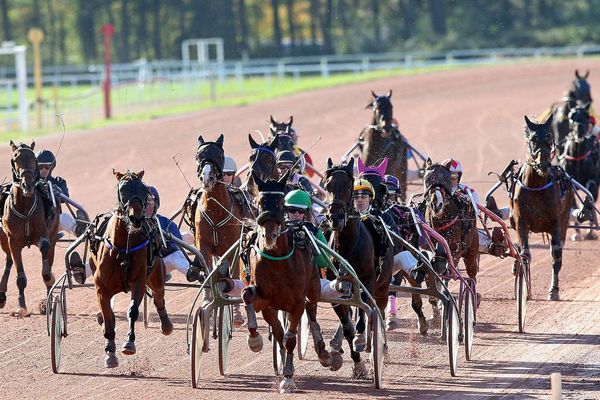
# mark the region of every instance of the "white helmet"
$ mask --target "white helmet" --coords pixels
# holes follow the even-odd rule
[[[463,170],[462,165],[456,160],[451,158],[442,162],[442,165],[446,166],[450,171],[452,173],[457,173],[461,176],[463,174]]]
[[[228,156],[225,156],[224,163],[223,172],[237,172],[237,167],[235,161],[232,157]]]

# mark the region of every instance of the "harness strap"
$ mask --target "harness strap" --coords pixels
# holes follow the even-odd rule
[[[448,223],[440,227],[436,228],[434,228],[438,231],[444,231],[450,228],[456,223],[458,219],[458,215],[456,215],[453,220],[452,220]]]
[[[214,246],[218,246],[218,235],[217,230],[221,227],[228,223],[233,217],[233,203],[227,216],[219,222],[215,224],[210,217],[202,207],[200,207],[200,211],[201,215],[205,218],[213,230],[213,238]]]
[[[525,190],[530,191],[542,191],[547,189],[553,186],[554,185],[554,181],[551,181],[549,182],[545,185],[541,187],[532,188],[525,185],[519,180],[517,180],[517,185]]]
[[[282,256],[276,256],[270,255],[266,253],[261,250],[260,249],[257,244],[253,244],[253,248],[256,253],[262,257],[272,261],[281,261],[289,259],[293,254],[295,250],[295,245],[293,239],[292,242],[292,248],[289,254]]]
[[[30,218],[37,208],[38,201],[38,197],[36,192],[34,192],[34,200],[32,205],[26,215],[23,214],[16,209],[14,202],[14,197],[11,191],[9,198],[9,205],[12,212],[18,217],[22,219],[26,220],[25,229],[25,237],[26,241],[29,241],[30,231]]]
[[[589,149],[586,153],[580,156],[576,157],[564,154],[563,158],[570,161],[580,161],[584,160],[592,154],[592,151],[590,150]]]
[[[114,250],[119,254],[129,254],[135,252],[144,248],[148,246],[150,242],[149,243],[149,239],[147,239],[142,243],[139,245],[132,248],[126,247],[128,248],[123,249],[118,247],[111,243],[109,239],[107,237],[103,238],[104,242],[110,250]]]

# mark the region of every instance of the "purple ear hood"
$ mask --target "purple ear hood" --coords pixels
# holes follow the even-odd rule
[[[378,175],[383,178],[384,174],[385,175],[388,163],[388,159],[386,156],[379,165],[365,167],[364,163],[362,162],[361,158],[358,158],[358,172],[359,176],[362,175],[370,175],[374,174]]]

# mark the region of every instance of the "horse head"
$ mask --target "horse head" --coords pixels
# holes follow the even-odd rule
[[[29,147],[25,143],[20,143],[17,147],[11,139],[10,144],[12,152],[11,161],[13,176],[13,181],[23,192],[24,196],[29,197],[34,196],[35,186],[39,178],[37,162],[35,154],[33,150],[35,146],[34,140]]]
[[[382,134],[382,136],[387,137],[396,129],[393,125],[393,106],[391,102],[392,91],[391,90],[385,95],[377,95],[372,91],[371,93],[374,99],[365,107],[373,110],[373,116],[372,125],[378,128],[378,129]]]
[[[590,117],[589,112],[590,103],[584,104],[578,101],[576,107],[572,109],[569,114],[570,136],[577,141],[580,142],[585,139],[589,132],[590,121]]]
[[[259,144],[254,140],[251,134],[248,135],[250,145],[252,150],[249,159],[251,176],[257,175],[263,182],[271,179],[276,165],[276,157],[275,152],[277,148],[279,139],[276,135],[271,142]]]
[[[431,159],[427,159],[425,166],[425,172],[423,180],[425,199],[427,208],[433,211],[433,215],[437,216],[443,214],[448,203],[447,199],[452,192],[451,173],[449,169],[444,165],[432,162]]]
[[[370,166],[365,166],[360,157],[358,160],[358,173],[359,177],[366,179],[373,187],[376,193],[373,201],[375,201],[378,208],[382,208],[385,199],[387,195],[387,188],[384,182],[384,176],[386,172],[388,163],[388,159],[386,156],[379,164]]]
[[[524,128],[524,136],[527,143],[527,152],[528,162],[539,174],[543,176],[547,175],[554,154],[555,144],[553,133],[551,127],[553,117],[551,116],[543,123],[537,123],[532,121],[526,116],[524,116],[526,124]]]
[[[280,179],[263,181],[258,175],[253,172],[253,177],[258,189],[258,199],[257,201],[259,214],[256,220],[259,227],[260,238],[265,242],[265,249],[270,249],[275,247],[277,239],[281,233],[281,229],[284,224],[284,205],[285,189],[290,170]]]
[[[575,74],[576,79],[572,81],[572,82],[567,95],[569,101],[573,102],[592,103],[591,92],[591,88],[587,80],[589,73],[589,69],[583,76],[576,69]]]
[[[146,186],[142,181],[144,171],[142,170],[136,173],[129,171],[122,173],[113,169],[113,173],[118,182],[117,187],[118,210],[122,217],[129,227],[136,229],[141,228],[143,222],[146,218],[146,210],[148,194],[148,190]]]
[[[350,158],[348,163],[335,166],[330,157],[327,162],[327,169],[325,173],[325,177],[324,186],[328,193],[329,200],[328,213],[328,217],[332,223],[332,230],[337,231],[342,230],[346,224],[348,215],[353,211],[354,207],[353,188],[354,180],[353,176],[354,170],[354,158]]]
[[[216,182],[222,178],[225,154],[224,154],[223,145],[224,137],[222,133],[215,142],[206,142],[201,135],[198,138],[198,145],[196,154],[197,174],[203,189],[207,192],[210,192],[213,188]]]

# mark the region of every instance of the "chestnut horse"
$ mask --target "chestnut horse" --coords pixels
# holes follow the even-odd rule
[[[307,313],[317,355],[321,364],[333,370],[339,369],[342,364],[341,354],[327,352],[319,325],[316,319],[317,305],[320,295],[320,272],[313,262],[311,251],[305,247],[296,246],[290,232],[284,226],[284,192],[289,172],[278,181],[272,180],[264,182],[255,174],[254,179],[258,187],[258,233],[256,241],[252,247],[254,255],[250,257],[250,281],[241,294],[248,313],[248,344],[251,350],[258,352],[262,350],[262,339],[257,329],[256,312],[262,312],[263,318],[271,327],[274,338],[286,352],[280,389],[283,393],[292,390],[295,386],[293,380],[294,369],[293,362],[297,338],[298,326],[305,309]],[[277,314],[278,310],[287,312],[287,327],[285,333]]]
[[[476,223],[476,215],[471,200],[465,195],[457,193],[452,194],[451,172],[443,165],[434,163],[429,159],[425,162],[424,190],[425,198],[423,206],[426,222],[442,236],[448,244],[453,258],[454,264],[458,267],[458,262],[463,258],[467,274],[476,283],[479,266],[479,242]],[[478,306],[481,299],[480,294],[476,293]]]
[[[388,174],[395,176],[399,179],[401,186],[401,194],[403,201],[407,192],[407,144],[403,136],[396,125],[393,116],[393,107],[391,101],[392,91],[390,90],[387,95],[378,95],[371,91],[374,100],[366,106],[374,111],[371,124],[364,128],[360,135],[363,140],[361,159],[368,165],[374,165],[385,157],[389,159],[388,168]]]
[[[551,252],[553,260],[553,273],[548,295],[548,300],[559,300],[559,274],[562,264],[562,248],[565,242],[571,207],[574,200],[574,194],[572,185],[567,179],[562,168],[551,165],[555,148],[554,136],[551,129],[552,123],[552,115],[543,123],[535,123],[525,116],[526,125],[524,131],[524,135],[527,145],[527,163],[521,167],[516,178],[514,192],[510,200],[510,206],[512,210],[513,226],[516,230],[522,247],[522,253],[531,260],[531,255],[529,247],[529,232],[544,233],[551,234]]]
[[[164,292],[164,266],[161,258],[153,255],[152,248],[159,238],[156,225],[146,217],[146,210],[148,191],[142,180],[144,170],[137,173],[129,171],[122,173],[112,170],[118,182],[117,190],[118,208],[109,219],[106,230],[96,252],[90,255],[90,266],[94,274],[94,281],[98,303],[101,310],[105,343],[105,367],[113,368],[118,366],[118,359],[115,354],[115,316],[110,303],[113,296],[118,293],[131,291],[131,304],[128,311],[129,330],[121,351],[126,355],[136,354],[134,326],[139,314],[138,310],[146,291],[146,285],[152,290],[154,303],[161,321],[161,332],[167,336],[174,330],[165,307]]]
[[[25,299],[25,290],[27,283],[21,252],[24,247],[34,245],[38,247],[42,256],[42,276],[48,291],[54,283],[55,279],[52,272],[60,213],[60,203],[57,201],[57,208],[48,215],[45,215],[41,194],[36,185],[39,179],[36,158],[33,151],[35,142],[28,146],[22,142],[18,147],[10,140],[12,155],[11,160],[13,180],[7,200],[4,205],[0,235],[0,244],[6,256],[6,262],[0,285],[0,308],[5,307],[7,286],[12,264],[16,263],[19,309],[13,314],[18,317],[29,317]]]

